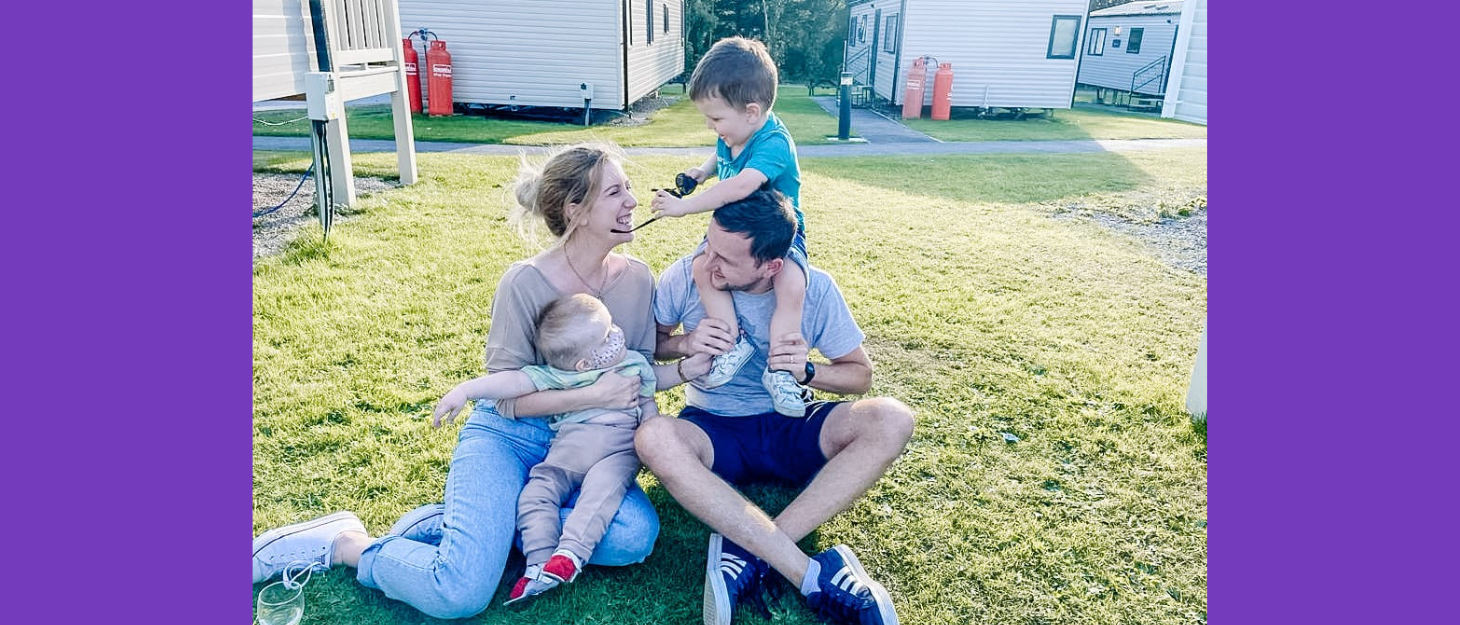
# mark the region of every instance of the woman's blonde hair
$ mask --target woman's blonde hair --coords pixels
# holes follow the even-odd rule
[[[512,188],[516,203],[508,218],[526,238],[535,239],[529,217],[539,218],[558,243],[565,241],[580,224],[582,213],[569,214],[568,205],[573,204],[583,207],[597,197],[601,188],[603,163],[622,161],[622,151],[614,146],[594,143],[569,146],[555,151],[540,165],[531,163],[524,157],[516,180]]]

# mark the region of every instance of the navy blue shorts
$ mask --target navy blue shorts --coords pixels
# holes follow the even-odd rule
[[[734,417],[719,416],[692,406],[686,406],[678,418],[691,422],[707,434],[715,451],[712,472],[734,485],[763,482],[782,482],[801,487],[809,483],[827,461],[820,450],[819,437],[826,418],[834,408],[844,402],[818,401],[806,404],[806,416],[802,418],[789,417],[773,412],[755,415]]]

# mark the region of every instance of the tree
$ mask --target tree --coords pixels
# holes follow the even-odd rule
[[[846,0],[686,0],[686,35],[688,68],[692,68],[715,41],[725,37],[738,35],[764,42],[777,65],[783,81],[793,82],[834,81],[841,64],[848,10]]]

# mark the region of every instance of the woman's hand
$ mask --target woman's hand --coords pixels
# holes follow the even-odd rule
[[[592,406],[614,410],[625,410],[638,406],[641,381],[640,376],[635,373],[628,373],[615,370],[603,373],[589,388],[593,391],[595,399]]]
[[[468,398],[462,387],[458,386],[450,391],[440,400],[433,413],[432,428],[440,428],[444,416],[446,423],[452,423],[463,409]]]

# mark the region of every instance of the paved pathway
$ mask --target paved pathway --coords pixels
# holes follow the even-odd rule
[[[836,157],[859,156],[1020,153],[1074,153],[1115,152],[1207,146],[1207,139],[1079,140],[944,142],[912,129],[871,109],[852,108],[852,128],[865,142],[798,146],[798,157]],[[417,153],[436,152],[493,155],[541,154],[551,147],[424,141],[415,141]],[[308,137],[283,137],[253,136],[253,150],[308,151],[312,149]],[[688,148],[643,147],[625,149],[631,155],[703,156],[707,147]],[[351,139],[351,152],[395,152],[394,140]],[[304,101],[273,101],[254,104],[254,110],[304,108]],[[832,116],[839,115],[837,98],[832,95],[811,98]],[[389,95],[351,101],[350,105],[389,103]],[[1078,108],[1109,108],[1079,103]]]
[[[939,140],[912,129],[898,121],[890,119],[872,109],[853,107],[851,111],[851,128],[856,135],[870,143],[939,143]],[[822,96],[811,98],[834,118],[839,118],[839,109],[838,98],[833,96]]]

